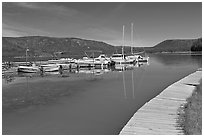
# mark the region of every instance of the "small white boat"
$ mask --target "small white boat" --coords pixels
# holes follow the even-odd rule
[[[104,64],[105,62],[105,64],[109,64],[111,62],[110,58],[109,58],[104,54],[100,54],[99,57],[95,58],[95,61],[99,60],[100,61]]]
[[[137,60],[134,58],[129,58],[122,54],[113,54],[111,57],[111,61],[114,62],[116,63],[114,64],[132,64]]]
[[[75,60],[75,64],[79,64],[80,67],[93,67],[93,64],[94,60],[90,58],[86,57],[84,57],[81,59]]]
[[[149,58],[149,57],[144,56],[146,57],[144,57],[140,55],[135,55],[133,54],[126,57],[126,58],[130,59],[131,61],[131,59],[136,61],[134,62],[148,62]]]
[[[48,60],[48,64],[52,64],[63,63],[61,64],[69,63],[73,62],[73,59],[69,58],[60,58],[62,59],[58,59]]]
[[[146,57],[138,56],[137,60],[139,61],[137,62],[148,62],[149,58],[150,57]]]
[[[125,57],[129,59],[131,60],[134,60],[136,63],[137,59],[137,56],[132,54]]]
[[[42,67],[44,72],[52,72],[59,71],[59,68],[60,66],[56,64],[47,64],[39,66]]]
[[[34,66],[18,66],[17,70],[18,72],[31,73],[35,73],[39,71],[39,68]]]
[[[93,58],[83,57],[83,59],[79,59],[75,61],[75,63],[80,65],[82,67],[91,67],[98,66],[109,65],[110,63],[110,59],[106,58],[104,54],[101,54],[99,57],[95,58]]]

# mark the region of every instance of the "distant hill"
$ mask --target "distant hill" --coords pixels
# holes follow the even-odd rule
[[[2,37],[2,56],[3,58],[10,57],[25,57],[25,53],[27,46],[29,49],[29,54],[27,54],[31,57],[35,56],[36,57],[67,57],[80,58],[86,55],[84,51],[95,50],[99,50],[103,53],[108,55],[112,55],[114,53],[121,53],[121,46],[115,46],[99,41],[89,40],[77,38],[58,38],[54,37],[36,36],[29,36],[27,37]],[[185,51],[189,51],[193,49],[192,46],[196,47],[200,47],[200,45],[202,50],[202,38],[198,39],[180,40],[166,40],[160,43],[153,47],[144,47],[146,48],[139,47],[135,47],[133,52],[137,52],[144,51],[151,53],[160,52],[170,52]],[[125,47],[125,53],[130,53],[130,47],[126,46]],[[196,49],[198,48],[193,48]]]
[[[146,49],[147,52],[155,53],[156,52],[184,52],[191,51],[191,48],[195,42],[199,41],[199,39],[184,39],[186,40],[180,39],[177,39],[173,40],[166,40],[160,43],[153,47],[147,48]],[[202,43],[201,44],[202,46]]]
[[[32,56],[54,56],[54,53],[61,53],[61,56],[73,55],[74,56],[85,56],[85,55],[84,51],[91,50],[99,50],[103,52],[103,53],[112,54],[114,51],[114,46],[108,44],[103,42],[98,41],[88,40],[77,38],[57,38],[53,37],[35,36],[31,36],[27,37],[3,37],[2,40],[2,55],[3,57],[10,56],[25,56],[25,52],[27,47],[29,48],[29,55]]]

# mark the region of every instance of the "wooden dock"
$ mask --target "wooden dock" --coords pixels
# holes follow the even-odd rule
[[[120,132],[120,135],[182,135],[184,134],[182,128],[178,125],[177,120],[179,115],[178,114],[178,110],[186,103],[186,99],[191,96],[193,91],[195,90],[195,86],[200,84],[199,82],[202,77],[202,71],[201,69],[193,73],[173,84],[168,87],[158,95],[157,96],[146,103],[136,112]]]

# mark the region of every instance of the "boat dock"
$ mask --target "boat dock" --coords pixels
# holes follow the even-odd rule
[[[168,87],[164,90],[158,95],[157,96],[146,103],[137,111],[123,128],[120,133],[120,135],[183,135],[184,133],[182,129],[177,122],[179,115],[179,111],[181,111],[183,106],[186,102],[186,99],[191,96],[196,87],[196,85],[199,85],[200,80],[202,77],[202,70],[200,69],[195,72],[176,82]]]

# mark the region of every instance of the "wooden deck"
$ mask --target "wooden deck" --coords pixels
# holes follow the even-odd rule
[[[201,69],[193,73],[173,84],[168,87],[158,95],[154,98],[142,106],[132,117],[120,132],[120,135],[180,135],[184,134],[182,128],[178,125],[177,121],[178,117],[178,109],[182,107],[186,102],[186,99],[191,96],[195,88],[195,85],[198,85],[200,80],[202,77],[202,73]]]

